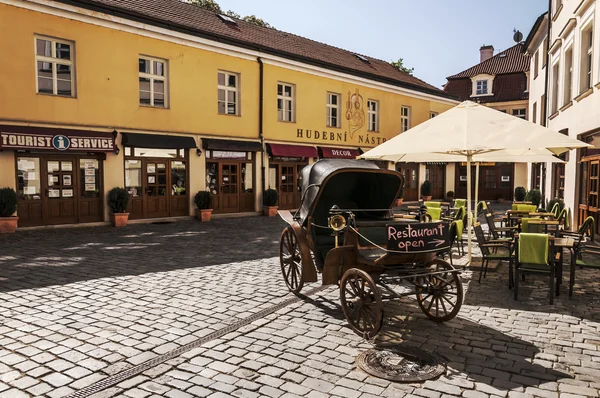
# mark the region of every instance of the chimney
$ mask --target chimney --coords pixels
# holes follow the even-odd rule
[[[489,59],[493,56],[494,51],[494,47],[491,45],[485,45],[480,48],[480,62],[483,62]]]

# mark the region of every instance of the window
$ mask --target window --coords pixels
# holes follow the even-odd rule
[[[140,105],[143,105],[164,108],[168,106],[166,92],[167,94],[167,64],[166,60],[157,59],[145,57],[139,57],[139,75],[140,97]]]
[[[61,40],[42,37],[35,37],[37,92],[39,93],[70,97],[75,97],[74,60],[74,43]]]
[[[569,49],[565,51],[565,64],[563,84],[564,84],[563,89],[563,103],[562,101],[563,106],[570,102],[572,97],[572,77],[573,55],[573,51],[571,46]]]
[[[239,115],[239,109],[238,104],[239,102],[239,96],[238,92],[239,86],[239,75],[234,73],[224,72],[218,71],[218,113],[228,115]]]
[[[534,56],[534,67],[533,65],[534,71],[534,79],[537,78],[538,74],[539,62],[539,50],[536,52]]]
[[[488,84],[487,80],[478,80],[476,83],[476,95],[487,95],[488,93]]]
[[[560,82],[559,75],[559,62],[556,62],[553,67],[552,72],[552,84],[551,86],[552,90],[551,95],[552,93],[551,114],[558,112],[558,104],[559,86]]]
[[[401,109],[401,132],[405,132],[411,128],[411,108],[407,106],[402,106]]]
[[[541,108],[540,109],[540,123],[542,126],[546,126],[546,117],[547,111],[546,106],[547,108],[546,98],[546,94],[543,94],[540,101]]]
[[[430,119],[434,118],[435,117],[440,113],[436,112],[430,112]]]
[[[367,100],[368,116],[368,131],[376,132],[379,131],[378,117],[379,107],[379,102],[374,100]]]
[[[543,40],[541,48],[542,54],[542,68],[547,66],[547,38]]]
[[[592,64],[593,50],[592,52],[593,44],[593,33],[592,22],[582,31],[581,38],[581,58],[580,81],[580,94],[592,87]]]
[[[535,102],[533,103],[532,112],[532,122],[535,124],[537,121],[537,102]]]
[[[327,119],[326,121],[327,127],[341,127],[340,124],[339,111],[341,94],[327,93]]]
[[[512,115],[520,118],[526,120],[526,108],[520,108],[518,109],[513,109],[512,111]]]
[[[285,122],[295,122],[295,106],[294,102],[295,92],[295,86],[290,84],[282,83],[278,83],[278,96],[277,100],[278,114],[278,120]]]
[[[529,78],[530,74],[529,72],[525,72],[524,90],[524,92],[528,92],[529,86]]]

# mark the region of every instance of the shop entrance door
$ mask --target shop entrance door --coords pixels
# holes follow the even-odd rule
[[[430,180],[432,191],[431,189],[431,194],[433,199],[441,199],[445,198],[445,165],[428,165],[426,169],[427,173],[426,179]]]
[[[44,217],[47,223],[51,225],[77,223],[76,206],[76,201],[74,193],[76,181],[74,170],[75,159],[71,158],[46,158],[43,163],[47,166],[42,169],[46,172],[46,178],[42,178],[42,184],[47,184],[44,190],[44,204],[45,212]]]
[[[169,161],[162,159],[144,159],[144,168],[146,176],[145,180],[147,185],[145,190],[146,218],[152,218],[169,217],[169,209],[168,196],[169,190],[168,171]]]
[[[419,198],[419,188],[418,184],[419,172],[419,164],[413,164],[397,164],[397,170],[404,176],[405,180],[403,191],[404,201],[417,201]]]
[[[239,212],[239,173],[240,169],[238,163],[221,163],[221,184],[220,191],[221,211],[225,213],[230,213]]]

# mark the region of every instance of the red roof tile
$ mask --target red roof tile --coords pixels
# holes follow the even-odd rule
[[[444,89],[447,92],[463,100],[470,100],[476,102],[485,103],[524,100],[528,100],[528,92],[524,92],[526,81],[526,74],[522,73],[517,73],[496,75],[493,82],[492,88],[493,96],[471,97],[472,91],[472,82],[470,78],[453,79],[449,80]]]
[[[388,62],[365,56],[369,62],[362,61],[352,52],[274,29],[265,28],[237,19],[235,24],[227,23],[220,19],[217,14],[178,0],[58,0],[63,2],[136,20],[146,23],[218,41],[299,61],[350,74],[447,98],[451,95],[413,76],[398,70]]]
[[[523,54],[523,43],[519,43],[514,46],[493,56],[489,59],[459,73],[447,78],[448,80],[471,77],[482,74],[496,75],[530,71],[530,56]]]

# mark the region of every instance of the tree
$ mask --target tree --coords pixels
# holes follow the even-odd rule
[[[250,15],[242,18],[245,21],[254,24],[258,26],[269,28],[274,28],[270,24],[266,22],[262,19],[257,17],[254,15]]]
[[[269,28],[274,28],[262,19],[254,15],[251,15],[243,17],[239,14],[234,11],[230,10],[224,12],[218,3],[214,0],[184,0],[191,4],[195,5],[209,11],[229,16],[233,18],[240,19],[258,26]]]
[[[187,2],[200,7],[207,10],[217,13],[222,13],[222,10],[219,4],[214,0],[187,0]]]
[[[412,75],[414,71],[414,68],[409,68],[404,66],[403,62],[403,58],[399,58],[398,61],[391,61],[390,64],[399,70],[409,74]]]

